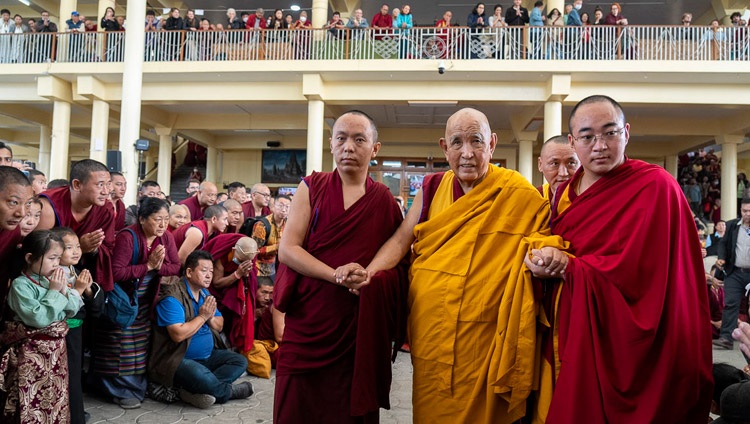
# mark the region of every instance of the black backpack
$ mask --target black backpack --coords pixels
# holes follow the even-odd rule
[[[268,242],[270,236],[271,228],[270,223],[265,216],[261,216],[257,217],[252,217],[246,218],[244,222],[240,228],[239,233],[253,238],[253,228],[257,222],[262,222],[265,228],[265,239],[262,244],[259,244],[258,248],[265,246]]]

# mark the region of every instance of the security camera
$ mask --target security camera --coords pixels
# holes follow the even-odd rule
[[[438,64],[438,73],[442,75],[443,74],[445,73],[446,69],[445,63],[442,59]]]

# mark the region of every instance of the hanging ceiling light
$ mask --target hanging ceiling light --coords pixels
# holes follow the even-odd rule
[[[290,9],[293,11],[299,11],[301,9],[299,5],[293,4],[295,5],[291,5]]]

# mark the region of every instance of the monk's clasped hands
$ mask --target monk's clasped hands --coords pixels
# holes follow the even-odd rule
[[[335,284],[347,287],[352,294],[359,295],[359,289],[369,283],[369,274],[362,266],[356,263],[351,263],[346,265],[341,266],[336,269],[333,276]]]
[[[732,333],[732,337],[736,340],[740,342],[740,349],[745,355],[750,356],[750,324],[743,322],[738,325],[738,326]]]
[[[552,247],[544,247],[541,249],[532,249],[531,254],[524,258],[525,264],[535,277],[542,278],[560,278],[565,271],[569,259],[567,254],[556,248]]]

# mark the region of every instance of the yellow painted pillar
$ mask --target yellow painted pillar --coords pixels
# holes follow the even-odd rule
[[[38,153],[37,169],[45,174],[45,176],[49,176],[50,172],[51,144],[51,130],[49,126],[41,125],[40,128],[39,155]]]
[[[77,0],[61,0],[60,3],[59,16],[60,20],[58,28],[60,32],[65,32],[67,27],[64,25],[67,20],[71,18],[71,12],[76,11],[77,5]]]
[[[562,102],[560,101],[551,100],[546,102],[544,106],[544,139],[545,141],[552,137],[562,134]]]
[[[156,129],[156,131],[159,136],[159,149],[158,158],[157,181],[161,188],[162,192],[166,195],[170,195],[171,179],[171,168],[173,144],[173,138],[169,129],[164,130]]]
[[[122,153],[123,174],[129,187],[138,187],[138,156],[133,145],[140,136],[142,87],[142,68],[144,53],[145,31],[125,31],[125,52],[123,65],[121,114],[120,119],[119,149]],[[143,21],[146,11],[146,3],[142,0],[127,0],[127,21],[133,23]],[[127,204],[136,204],[137,190],[128,190],[123,201]]]
[[[561,15],[564,14],[564,10],[565,0],[547,0],[546,5],[545,14],[549,14],[552,10],[556,8],[560,11]],[[530,1],[528,6],[529,12],[533,6],[534,1]],[[547,138],[545,135],[545,141]],[[606,15],[608,13],[605,13],[605,17]],[[593,12],[592,17],[593,19]]]
[[[218,188],[218,160],[217,162],[218,154],[218,150],[214,147],[208,146],[207,151],[206,180],[217,184]]]
[[[328,0],[313,0],[312,5],[312,10],[311,23],[313,28],[321,28],[325,26],[328,20]]]
[[[100,162],[106,164],[107,159],[109,120],[109,111],[110,107],[108,103],[94,98],[92,108],[91,136],[90,139],[90,151],[89,158]]]
[[[532,182],[533,176],[533,148],[534,140],[519,140],[519,146],[518,171],[523,176],[530,182]]]
[[[322,156],[324,143],[323,137],[324,133],[324,103],[322,100],[310,99],[308,103],[307,161],[306,174],[310,175],[314,170],[319,172],[323,170]]]
[[[726,221],[737,217],[737,204],[738,200],[737,185],[737,145],[743,142],[743,137],[739,135],[720,135],[716,137],[717,143],[721,145],[721,218]]]
[[[676,179],[678,175],[678,155],[670,155],[665,157],[665,170],[667,171]]]
[[[59,179],[68,179],[68,169],[70,161],[69,156],[69,142],[70,124],[71,104],[62,100],[55,100],[53,108],[53,119],[50,155],[50,168],[48,176],[48,180]]]

